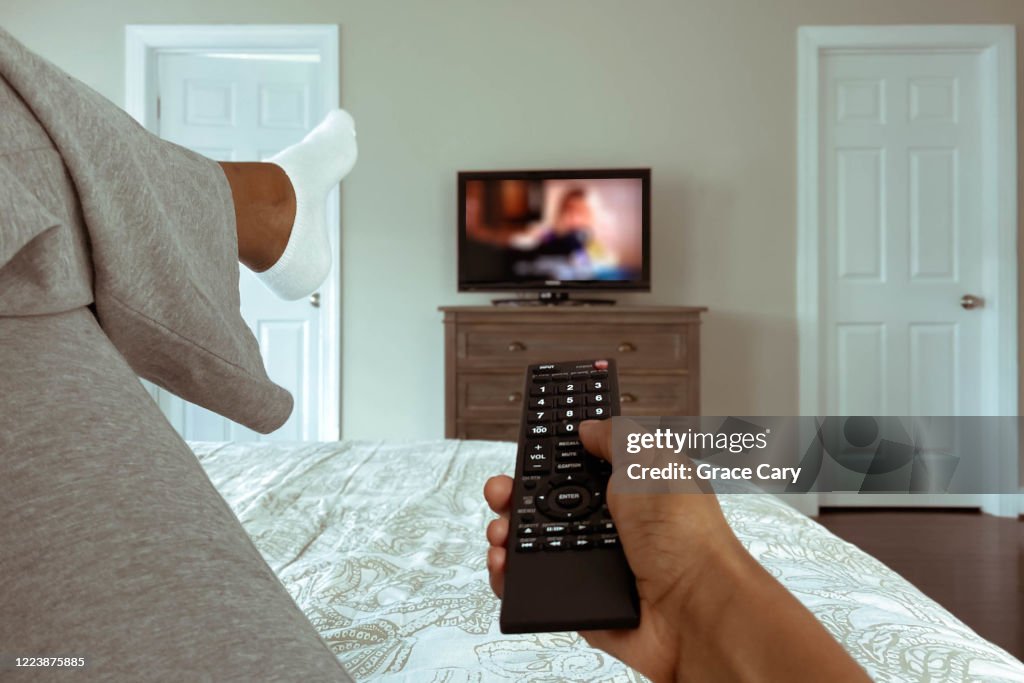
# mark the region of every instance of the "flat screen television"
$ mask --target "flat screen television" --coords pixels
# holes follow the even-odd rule
[[[458,291],[537,291],[546,292],[594,290],[650,291],[650,169],[605,169],[601,170],[472,171],[458,173]]]

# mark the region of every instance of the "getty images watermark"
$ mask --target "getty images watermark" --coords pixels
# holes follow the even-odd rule
[[[1018,457],[1019,417],[902,417],[878,416],[813,417],[673,417],[613,418],[614,462],[613,484],[620,492],[698,492],[716,490],[785,493],[810,492],[991,494],[1018,492],[1014,466]]]

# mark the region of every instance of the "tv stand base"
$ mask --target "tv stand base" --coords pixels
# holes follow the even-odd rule
[[[590,306],[613,305],[617,302],[611,299],[591,298],[570,298],[569,292],[555,292],[541,291],[536,298],[503,298],[491,300],[494,306]]]

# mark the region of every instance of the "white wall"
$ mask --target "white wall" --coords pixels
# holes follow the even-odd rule
[[[653,167],[654,292],[629,298],[636,302],[708,305],[711,309],[704,328],[703,405],[707,414],[788,414],[796,410],[795,243],[795,33],[797,25],[836,23],[1024,23],[1024,4],[1011,0],[658,0],[478,1],[280,0],[111,0],[101,5],[73,0],[3,0],[0,22],[25,42],[120,104],[123,92],[123,26],[127,23],[339,23],[342,28],[342,99],[359,123],[360,162],[343,187],[343,426],[346,437],[437,437],[443,434],[443,337],[437,305],[487,301],[487,297],[455,293],[455,172],[461,169],[623,165]]]

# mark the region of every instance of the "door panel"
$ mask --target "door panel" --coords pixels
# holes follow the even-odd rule
[[[956,149],[931,148],[910,150],[910,281],[956,282],[958,277],[958,261],[959,223],[956,204],[958,177],[958,158]]]
[[[849,280],[881,282],[885,280],[885,267],[884,251],[886,233],[884,200],[885,196],[884,159],[884,150],[876,148],[868,149],[845,149],[836,150],[836,217],[838,277],[843,280]]]

